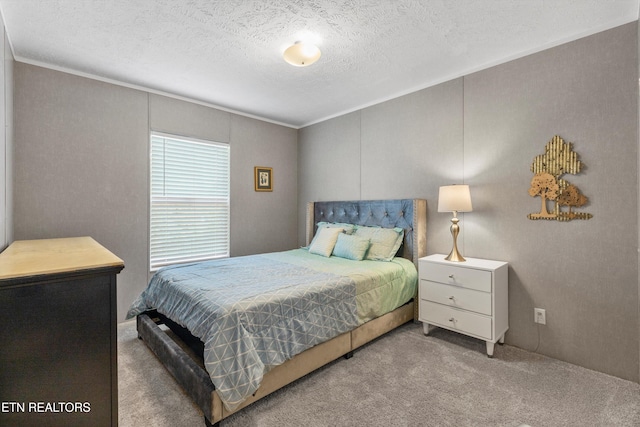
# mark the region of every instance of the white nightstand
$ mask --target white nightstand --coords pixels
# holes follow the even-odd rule
[[[419,319],[423,324],[424,332],[427,336],[431,325],[451,330],[486,341],[487,355],[492,358],[495,342],[503,343],[505,333],[508,329],[508,262],[469,258],[464,262],[450,262],[445,260],[446,255],[432,255],[419,259]]]

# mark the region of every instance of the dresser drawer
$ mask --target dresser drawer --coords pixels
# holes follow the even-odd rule
[[[420,306],[419,310],[420,316],[420,321],[439,326],[466,334],[472,335],[489,340],[493,340],[492,333],[492,318],[477,314],[461,310],[424,300],[420,300]]]
[[[475,290],[423,280],[421,280],[419,292],[420,298],[426,300],[465,310],[468,310],[487,315],[492,315],[492,308],[491,293],[483,292]]]
[[[492,272],[484,270],[476,269],[465,267],[460,267],[453,265],[447,265],[421,261],[420,264],[420,278],[425,280],[458,286],[471,289],[487,292],[491,292]]]

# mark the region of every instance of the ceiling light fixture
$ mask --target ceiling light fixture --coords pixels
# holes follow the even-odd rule
[[[315,45],[298,41],[284,51],[283,57],[289,64],[300,67],[308,66],[316,62],[321,57],[321,50]]]

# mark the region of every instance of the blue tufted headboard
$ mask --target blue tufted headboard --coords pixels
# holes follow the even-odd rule
[[[307,206],[306,245],[310,243],[317,229],[317,223],[323,221],[349,223],[358,225],[377,226],[388,228],[399,227],[405,229],[404,242],[399,252],[402,257],[412,260],[417,267],[419,258],[426,255],[426,199],[396,199],[394,200],[341,201],[309,202]]]

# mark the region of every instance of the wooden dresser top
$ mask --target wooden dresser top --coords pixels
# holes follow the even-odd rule
[[[69,272],[109,267],[124,267],[123,261],[90,237],[76,237],[72,238],[65,238],[15,241],[0,254],[0,280]]]

